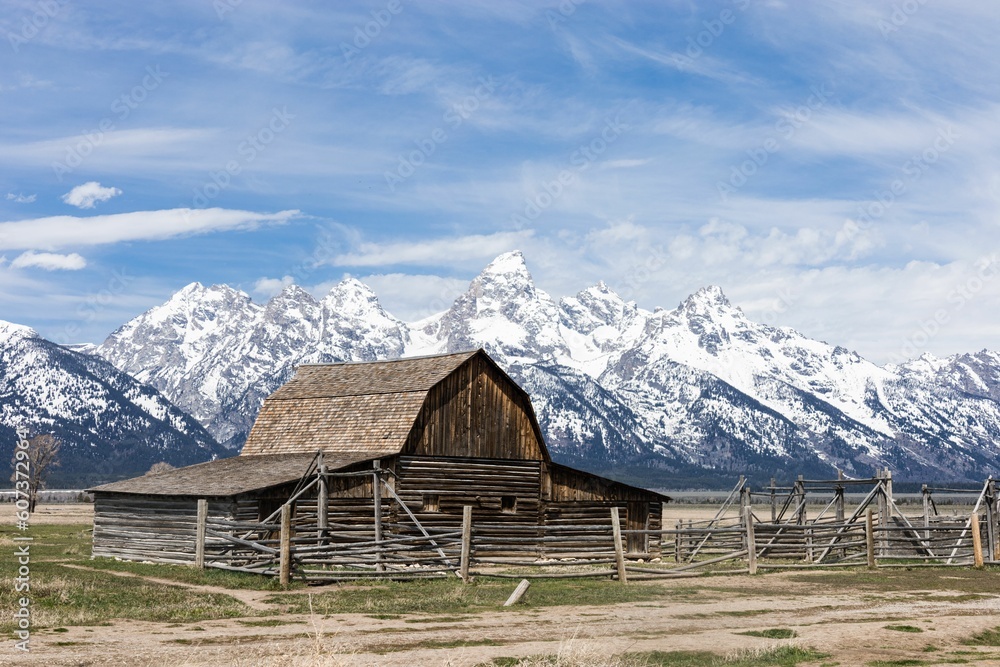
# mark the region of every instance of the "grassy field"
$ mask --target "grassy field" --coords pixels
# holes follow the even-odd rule
[[[521,604],[511,608],[501,607],[515,581],[481,577],[468,586],[453,578],[399,582],[354,583],[311,588],[297,582],[289,591],[280,590],[274,579],[238,573],[90,558],[90,529],[82,524],[34,524],[31,529],[31,587],[33,632],[47,651],[84,649],[103,627],[146,627],[144,640],[152,653],[165,645],[177,651],[193,645],[226,651],[241,643],[264,646],[274,642],[297,641],[295,650],[277,649],[252,665],[280,665],[275,655],[296,655],[304,659],[286,664],[369,664],[337,658],[342,648],[319,648],[323,621],[354,630],[347,636],[357,650],[393,665],[392,656],[418,652],[466,657],[418,664],[461,664],[485,666],[738,667],[1000,664],[1000,619],[992,618],[1000,598],[1000,571],[988,568],[849,570],[710,577],[667,582],[635,582],[626,586],[604,579],[535,580]],[[877,634],[902,648],[859,661],[824,624],[827,617],[855,632]],[[594,639],[603,632],[638,648],[609,652],[599,641],[585,650],[531,651],[531,646],[560,641],[574,622]],[[0,608],[15,609],[14,565],[0,557]],[[14,554],[14,529],[0,526],[0,553]],[[952,629],[945,636],[933,610],[947,604]],[[0,633],[9,637],[15,628],[7,614],[0,623]],[[795,598],[795,608],[776,609],[776,601]],[[472,661],[477,651],[487,650],[497,657]],[[40,664],[118,664],[98,661],[60,662]],[[510,646],[529,650],[505,657]],[[882,611],[870,616],[865,610],[876,605]]]

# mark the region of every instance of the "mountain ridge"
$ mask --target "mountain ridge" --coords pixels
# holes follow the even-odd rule
[[[289,286],[264,304],[256,304],[244,293],[225,286],[188,285],[163,304],[124,324],[93,351],[120,369],[148,382],[202,422],[219,441],[237,448],[266,396],[286,381],[299,363],[368,360],[451,352],[482,347],[531,394],[553,452],[586,460],[603,469],[640,461],[669,470],[706,469],[724,473],[785,474],[794,466],[863,476],[889,464],[902,476],[932,475],[942,479],[973,480],[1000,469],[1000,451],[994,443],[1000,435],[1000,355],[987,351],[931,362],[918,359],[899,366],[879,366],[846,349],[809,338],[792,329],[754,323],[716,286],[705,286],[671,309],[644,310],[600,282],[558,302],[535,284],[521,252],[513,250],[492,260],[447,310],[409,325],[386,312],[369,286],[349,277],[318,301],[301,287]]]

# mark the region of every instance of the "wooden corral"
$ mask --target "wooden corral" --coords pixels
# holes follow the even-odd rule
[[[595,549],[586,531],[595,526],[610,532],[610,511],[616,507],[627,535],[626,551],[637,557],[656,558],[660,553],[659,522],[665,496],[552,463],[528,397],[482,350],[464,353],[381,362],[300,366],[295,377],[266,400],[240,456],[92,488],[95,499],[94,555],[161,562],[194,562],[252,568],[256,562],[269,563],[283,547],[278,522],[282,506],[288,506],[288,541],[304,561],[327,566],[346,563],[354,553],[360,563],[382,571],[387,565],[385,545],[395,545],[407,564],[459,557],[452,535],[468,522],[476,525],[477,558],[534,559],[609,552],[608,544]],[[380,546],[378,557],[358,556],[369,543]]]

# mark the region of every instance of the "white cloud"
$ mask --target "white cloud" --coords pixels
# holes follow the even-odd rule
[[[114,197],[122,194],[121,190],[115,187],[103,187],[99,182],[91,181],[75,187],[61,198],[63,202],[77,207],[83,209],[89,209],[94,207],[97,202],[107,201]]]
[[[31,203],[35,202],[37,198],[37,194],[28,195],[9,193],[8,192],[5,199],[9,201],[13,201],[16,203]]]
[[[86,261],[81,255],[74,253],[68,255],[52,253],[38,253],[31,250],[20,255],[11,262],[10,266],[16,269],[33,267],[51,271],[62,270],[79,270],[86,267]]]
[[[331,263],[347,266],[371,266],[416,265],[439,266],[444,263],[459,262],[466,266],[469,262],[475,264],[483,260],[489,261],[499,254],[515,248],[533,234],[529,230],[518,232],[502,232],[486,235],[472,235],[424,241],[385,243],[361,243],[354,252],[338,255],[333,259]]]
[[[269,298],[281,292],[284,288],[294,284],[294,277],[286,275],[279,279],[263,277],[257,280],[254,285],[253,292],[258,295]]]
[[[157,240],[224,230],[248,229],[267,224],[284,224],[299,214],[298,210],[289,210],[272,213],[262,213],[218,208],[202,209],[180,209],[144,211],[88,217],[58,216],[0,223],[0,249],[31,249],[42,248],[50,250],[72,246],[90,246],[116,243],[124,241]]]
[[[469,280],[431,275],[418,275],[397,273],[361,276],[357,279],[370,286],[378,296],[380,303],[386,311],[406,322],[414,322],[448,309],[457,297],[468,288]]]

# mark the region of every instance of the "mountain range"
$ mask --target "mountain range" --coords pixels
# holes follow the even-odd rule
[[[49,478],[50,487],[84,486],[112,479],[143,474],[156,462],[165,461],[177,467],[229,454],[200,424],[153,388],[136,380],[99,357],[72,351],[42,338],[30,328],[0,321],[0,473],[5,481],[10,475],[10,465],[18,426],[28,426],[30,434],[55,433],[61,442],[60,465],[52,469]]]
[[[520,251],[496,257],[446,311],[409,324],[387,314],[370,288],[355,279],[344,280],[319,301],[300,287],[291,285],[262,305],[230,286],[192,284],[112,333],[102,344],[71,353],[74,363],[88,356],[104,370],[110,365],[170,401],[234,454],[246,437],[264,398],[290,378],[298,363],[360,361],[484,348],[530,395],[554,458],[599,472],[622,472],[655,486],[671,486],[675,480],[730,480],[735,474],[787,478],[792,474],[867,476],[887,466],[901,479],[975,482],[1000,471],[1000,355],[990,350],[940,359],[927,355],[900,365],[879,366],[846,349],[808,338],[792,329],[752,322],[716,287],[705,287],[672,309],[644,310],[601,283],[557,301],[535,285]],[[194,425],[184,421],[185,451],[218,456]]]

